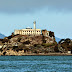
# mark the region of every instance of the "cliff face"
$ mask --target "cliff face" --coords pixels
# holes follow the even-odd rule
[[[32,54],[37,53],[35,54],[44,53],[55,52],[54,49],[57,44],[54,37],[46,36],[48,37],[44,36],[40,35],[41,36],[27,36],[21,35],[17,35],[15,36],[11,36],[7,37],[0,41],[0,47],[1,45],[0,50],[0,55],[19,55]]]
[[[67,39],[61,39],[58,44],[57,47],[59,52],[65,53],[66,52],[71,51],[72,54],[72,39],[71,41],[68,37]]]

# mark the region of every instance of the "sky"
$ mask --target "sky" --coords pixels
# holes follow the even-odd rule
[[[28,27],[28,26],[33,28],[33,22],[36,21],[36,28],[39,29],[47,29],[49,31],[53,31],[56,37],[61,38],[71,38],[72,40],[72,0],[0,0],[0,33],[1,33],[7,36],[11,35],[12,31],[13,33],[15,29],[23,29],[27,27]]]

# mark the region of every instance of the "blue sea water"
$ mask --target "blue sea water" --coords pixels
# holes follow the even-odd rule
[[[0,56],[0,72],[72,72],[72,56]]]

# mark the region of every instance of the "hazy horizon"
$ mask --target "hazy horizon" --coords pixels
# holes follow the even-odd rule
[[[61,38],[71,38],[72,40],[72,33],[71,31],[72,27],[71,29],[72,25],[72,19],[71,21],[72,17],[72,0],[29,0],[31,1],[27,0],[2,0],[2,1],[0,0],[0,25],[1,23],[0,29],[0,33],[1,33],[7,36],[11,35],[12,31],[13,33],[15,29],[22,29],[28,27],[28,26],[33,28],[33,22],[36,21],[36,28],[43,29],[47,29],[48,31],[52,31],[54,32],[56,37]]]

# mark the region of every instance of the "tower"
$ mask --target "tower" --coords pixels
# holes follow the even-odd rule
[[[34,23],[34,35],[36,35],[36,21],[32,22]]]

